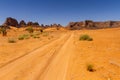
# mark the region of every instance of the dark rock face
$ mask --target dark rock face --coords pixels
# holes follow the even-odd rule
[[[84,28],[85,23],[83,22],[70,22],[67,27],[68,29],[75,30]]]
[[[3,25],[10,26],[18,27],[18,21],[16,19],[9,17],[8,17]]]
[[[62,25],[60,24],[53,24],[49,25],[49,27],[62,27]]]
[[[37,22],[32,23],[34,22],[29,22],[28,21],[27,26],[39,26],[39,23]]]
[[[39,25],[42,27],[44,27],[44,24]]]
[[[34,22],[33,25],[35,26],[39,26],[39,23],[38,22]]]
[[[89,29],[89,28],[93,28],[94,26],[94,22],[91,20],[86,20],[84,23],[84,27],[85,27]]]
[[[18,21],[16,19],[9,17],[8,17],[2,26],[10,28],[10,26],[17,27],[19,28],[20,27],[32,26],[33,27],[41,27],[46,28],[50,27],[54,27],[58,28],[63,26],[59,24],[43,25],[42,23],[40,26],[38,22],[34,22],[30,21],[27,23],[23,20],[20,21],[18,25]]]
[[[87,20],[83,22],[70,22],[67,27],[69,29],[73,30],[86,29],[95,29],[108,28],[116,27],[120,26],[120,21],[113,21],[99,22],[94,22],[91,20]]]
[[[60,24],[53,24],[47,25],[41,24],[40,27],[47,28],[51,27],[52,28],[57,28],[64,27]]]
[[[25,27],[26,26],[26,22],[23,20],[21,20],[19,24],[20,27]]]
[[[29,22],[28,21],[27,26],[32,26],[33,24],[33,22]]]

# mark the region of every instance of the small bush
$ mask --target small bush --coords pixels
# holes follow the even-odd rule
[[[29,33],[33,33],[34,31],[34,30],[31,26],[26,29]]]
[[[94,39],[89,36],[90,35],[85,34],[83,35],[81,35],[79,39],[79,40],[83,40],[84,42],[84,40],[91,41]]]
[[[88,40],[89,41],[93,41],[93,38],[90,37]]]
[[[41,38],[38,36],[33,36],[33,38]]]
[[[31,37],[27,34],[25,34],[23,35],[24,39],[29,39]]]
[[[43,33],[43,29],[40,29],[40,32]]]
[[[31,37],[27,34],[22,34],[24,35],[20,35],[18,38],[18,40],[30,39],[29,38]]]
[[[34,34],[32,34],[31,37],[36,38],[40,38],[38,35]]]
[[[0,28],[0,34],[1,32],[3,36],[6,36],[7,35],[7,31],[6,28]]]
[[[23,40],[25,38],[23,36],[19,36],[18,39],[19,40]]]
[[[88,64],[87,66],[87,70],[90,72],[94,72],[95,70],[93,65],[92,64]]]
[[[16,40],[12,38],[11,38],[7,40],[9,41],[7,42],[12,43],[16,43]]]

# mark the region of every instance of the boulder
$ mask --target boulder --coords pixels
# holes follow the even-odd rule
[[[4,23],[3,25],[9,26],[18,27],[18,21],[16,19],[9,17],[8,17]]]
[[[21,20],[19,24],[20,27],[25,27],[26,26],[26,22],[23,20]]]
[[[32,26],[33,24],[33,22],[29,22],[28,21],[27,26]]]
[[[35,26],[39,26],[39,23],[38,22],[34,22],[33,25]]]
[[[39,26],[39,23],[37,22],[29,22],[28,21],[27,26]]]
[[[84,28],[85,27],[89,29],[90,27],[90,29],[94,27],[94,22],[91,20],[85,20],[84,24]]]

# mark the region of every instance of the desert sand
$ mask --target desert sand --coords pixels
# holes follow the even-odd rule
[[[110,29],[89,30],[77,30],[73,31],[65,30],[58,30],[50,29],[46,30],[46,31],[48,35],[40,34],[40,38],[35,39],[33,38],[22,40],[17,40],[18,35],[23,34],[29,34],[23,29],[13,29],[8,31],[8,36],[6,37],[2,37],[0,33],[0,80],[120,80],[120,28],[112,28]],[[80,41],[79,38],[81,34],[86,34],[90,35],[93,39],[93,41]],[[95,71],[91,72],[87,70],[87,65],[90,64],[94,66],[94,70]],[[8,39],[12,37],[16,39],[17,43],[8,43]]]

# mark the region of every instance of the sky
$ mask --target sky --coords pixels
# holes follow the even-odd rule
[[[35,22],[39,22],[39,24],[51,24],[55,23],[60,24],[65,26],[66,25],[70,22],[82,21],[87,20],[99,21],[116,20],[120,20],[120,0],[0,0],[0,24],[3,24],[5,20],[7,17],[11,17],[17,19],[18,21],[23,20],[27,21],[25,22],[31,21]]]

